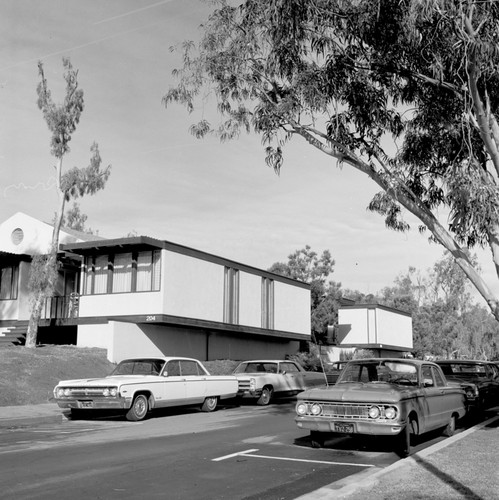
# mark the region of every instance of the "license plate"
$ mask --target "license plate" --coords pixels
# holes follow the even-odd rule
[[[80,407],[83,408],[92,408],[93,406],[93,402],[91,401],[81,401],[80,403]]]
[[[354,431],[354,425],[352,424],[339,423],[335,423],[334,426],[334,430],[335,432],[344,433],[353,433]]]

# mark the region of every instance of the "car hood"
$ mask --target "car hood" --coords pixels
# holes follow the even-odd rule
[[[110,376],[98,378],[66,380],[58,382],[58,386],[88,387],[96,387],[117,385],[133,381],[135,382],[144,380],[145,381],[156,381],[160,380],[160,376],[150,375],[120,375],[118,376]]]
[[[382,402],[395,403],[407,398],[416,396],[421,390],[417,387],[398,387],[392,384],[379,383],[342,383],[334,386],[313,388],[300,393],[297,397],[299,399],[328,401],[353,402]]]

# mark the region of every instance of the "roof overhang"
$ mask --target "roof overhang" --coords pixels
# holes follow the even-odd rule
[[[311,335],[285,331],[265,329],[253,327],[222,323],[211,321],[168,315],[132,315],[128,316],[109,317],[107,321],[113,321],[130,323],[142,325],[146,324],[194,328],[213,331],[214,332],[226,332],[232,334],[237,334],[238,336],[253,335],[286,339],[290,340],[307,341],[311,340]]]
[[[28,262],[32,260],[32,256],[27,254],[16,254],[0,250],[0,258],[2,262],[2,264],[14,264],[19,262],[22,261]]]

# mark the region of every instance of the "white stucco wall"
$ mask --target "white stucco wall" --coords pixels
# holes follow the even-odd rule
[[[162,287],[165,299],[164,313],[170,315],[222,322],[223,318],[224,286],[224,266],[177,253],[168,251],[162,251]]]
[[[382,344],[395,345],[406,347],[410,350],[413,348],[412,319],[410,316],[400,314],[396,314],[385,310],[379,309],[377,314],[378,322],[378,343]]]
[[[83,324],[78,326],[77,339],[77,347],[93,347],[104,348],[108,350],[108,359],[110,359],[110,353],[113,343],[113,331],[114,327],[112,323],[104,323],[106,324],[89,325]]]
[[[16,254],[25,254],[32,255],[49,253],[52,239],[53,226],[20,212],[19,211],[0,225],[0,250]],[[69,243],[73,243],[81,240],[61,230],[58,241],[62,244]],[[15,230],[22,230],[22,240],[18,242],[12,240],[12,235]]]
[[[274,329],[279,330],[311,335],[310,291],[307,289],[286,284],[275,280],[274,285]]]
[[[118,293],[113,294],[91,295],[84,295],[80,297],[79,314],[79,318],[92,317],[104,317],[126,315],[148,315],[161,314],[163,307],[163,294],[160,290],[156,292]]]

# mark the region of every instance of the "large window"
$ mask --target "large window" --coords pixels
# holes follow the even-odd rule
[[[262,328],[270,329],[274,329],[274,280],[267,278],[262,278],[262,304],[261,308],[262,312],[261,319],[261,324]]]
[[[0,300],[13,300],[17,299],[18,289],[18,265],[12,266],[0,267]]]
[[[131,252],[86,257],[85,263],[85,288],[84,293],[88,295],[98,294],[149,291],[158,291],[160,287],[160,250]]]
[[[225,267],[224,280],[224,322],[234,324],[239,324],[239,270],[228,267]]]

